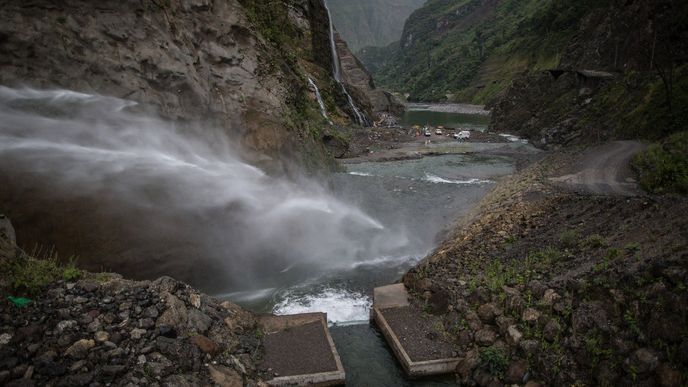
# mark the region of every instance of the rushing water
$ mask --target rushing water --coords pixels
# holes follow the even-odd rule
[[[402,274],[431,251],[442,231],[483,197],[498,178],[512,172],[512,162],[508,157],[473,154],[458,154],[403,161],[354,164],[319,185],[309,180],[294,182],[269,176],[243,161],[222,132],[205,128],[180,128],[158,118],[133,111],[135,103],[120,99],[61,90],[49,91],[0,87],[0,169],[19,177],[29,174],[38,178],[36,183],[62,201],[96,197],[99,206],[140,238],[139,243],[156,248],[144,254],[131,244],[138,268],[151,270],[149,277],[170,273],[165,265],[150,264],[151,254],[170,251],[163,262],[178,261],[187,272],[204,269],[188,257],[189,248],[227,270],[212,271],[212,279],[192,283],[206,290],[221,289],[215,294],[238,302],[255,311],[285,314],[312,311],[326,312],[333,327],[333,334],[352,385],[396,386],[401,385],[443,385],[444,380],[413,382],[405,380],[379,335],[367,325],[373,287],[396,281]],[[51,203],[30,203],[50,209]],[[20,189],[21,181],[13,181],[13,189]],[[370,372],[370,363],[379,365],[374,372]],[[482,144],[465,144],[480,149]]]
[[[323,3],[327,12],[328,17],[330,45],[333,64],[333,77],[339,85],[343,93],[346,97],[349,105],[353,112],[359,125],[364,126],[368,126],[369,124],[368,120],[365,115],[356,105],[353,100],[353,99],[342,82],[341,75],[341,67],[336,45],[334,27],[330,11],[326,0]]]
[[[319,89],[313,80],[309,77],[308,76],[308,81],[309,85],[313,88],[315,93],[317,102],[319,106],[321,113],[321,114],[331,125],[332,123],[329,119],[326,108]]]

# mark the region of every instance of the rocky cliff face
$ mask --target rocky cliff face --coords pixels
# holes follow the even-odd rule
[[[0,29],[0,84],[12,86],[21,85],[44,88],[62,88],[126,98],[151,106],[164,117],[184,122],[203,121],[223,128],[248,149],[276,159],[289,158],[302,164],[321,163],[327,158],[320,137],[309,135],[322,126],[313,97],[307,86],[306,74],[310,73],[327,90],[331,84],[327,17],[321,1],[285,0],[272,5],[268,14],[258,2],[230,0],[176,0],[160,2],[107,1],[97,4],[80,0],[69,0],[58,4],[41,0],[32,2],[8,1],[0,11],[3,22]],[[341,116],[340,123],[349,124],[349,117],[338,107],[346,105],[335,100],[332,105],[333,114]],[[264,16],[273,16],[275,20],[264,20]]]
[[[376,88],[372,76],[366,70],[364,66],[350,50],[346,42],[337,33],[336,38],[336,45],[339,55],[342,70],[343,80],[356,100],[360,102],[368,115],[377,120],[381,114],[390,114],[396,116],[403,114],[404,108],[403,104],[399,101],[391,93]]]

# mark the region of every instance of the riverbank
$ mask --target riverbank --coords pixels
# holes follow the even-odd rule
[[[585,151],[570,149],[553,154],[498,184],[471,215],[460,222],[446,241],[419,265],[405,275],[403,281],[436,314],[442,317],[446,333],[461,349],[457,376],[462,383],[481,386],[507,384],[552,385],[648,385],[681,386],[687,380],[688,360],[688,242],[687,198],[674,196],[618,196],[612,191],[605,196],[563,186],[551,179],[568,175],[587,164],[580,161]]]

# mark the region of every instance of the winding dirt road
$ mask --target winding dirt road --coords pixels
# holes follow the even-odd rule
[[[550,178],[550,181],[563,188],[581,192],[603,195],[636,196],[642,195],[643,191],[639,188],[629,164],[634,155],[645,148],[645,144],[635,141],[616,141],[591,148],[583,152],[574,165],[570,174],[558,177]]]

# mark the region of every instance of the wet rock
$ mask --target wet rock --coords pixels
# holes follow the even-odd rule
[[[603,305],[599,302],[583,302],[573,312],[572,324],[574,333],[583,334],[593,328],[597,328],[605,332],[609,332],[609,324],[606,311]]]
[[[212,323],[212,319],[207,315],[196,309],[193,309],[188,312],[188,327],[195,331],[199,333],[203,333],[207,332],[210,327]]]
[[[482,322],[486,324],[490,324],[494,323],[496,317],[502,313],[497,306],[493,303],[488,303],[480,306],[477,311],[477,314]]]
[[[505,382],[510,383],[519,384],[524,382],[525,377],[528,371],[528,361],[521,359],[519,359],[511,362],[505,375]]]
[[[449,306],[449,293],[441,289],[435,288],[434,287],[428,300],[431,309],[431,313],[436,314],[443,314],[448,312]]]
[[[642,348],[637,350],[623,362],[623,369],[630,374],[642,374],[654,371],[659,366],[659,359],[657,355],[652,349]]]
[[[509,326],[513,325],[515,321],[514,320],[513,318],[504,316],[500,316],[496,318],[496,323],[500,334],[502,335],[506,335],[508,330]]]
[[[62,333],[67,330],[72,330],[78,327],[78,323],[74,320],[66,320],[58,323],[56,327],[58,333]]]
[[[560,325],[557,320],[551,319],[545,326],[543,330],[543,335],[545,339],[551,342],[555,340],[561,333],[562,329]]]
[[[557,301],[561,299],[561,296],[553,289],[547,289],[544,293],[543,300],[543,304],[550,306],[554,305]]]
[[[522,312],[522,320],[526,322],[531,324],[535,324],[541,316],[540,312],[533,308],[528,308]]]
[[[469,346],[473,341],[473,334],[468,330],[464,330],[460,332],[458,336],[457,341],[459,345],[460,346],[464,348]]]
[[[160,336],[168,338],[176,338],[177,334],[176,330],[172,327],[167,325],[162,325],[158,327],[158,332]]]
[[[100,371],[104,374],[113,377],[111,376],[116,376],[121,374],[125,372],[127,368],[126,366],[120,365],[106,365],[102,367],[101,367]]]
[[[0,346],[2,346],[8,344],[12,339],[13,335],[9,333],[4,333],[0,335]]]
[[[211,355],[215,355],[220,352],[221,348],[217,343],[203,335],[194,335],[188,340],[195,345],[203,352]]]
[[[522,334],[515,325],[510,325],[507,330],[507,341],[512,345],[518,345],[520,342],[523,336]]]
[[[527,340],[521,340],[519,346],[524,353],[531,356],[535,355],[539,348],[539,342],[536,340],[529,339]]]
[[[139,340],[145,335],[147,331],[145,329],[135,328],[130,333],[130,337],[134,340]]]
[[[69,370],[72,372],[75,372],[81,369],[87,365],[87,362],[84,360],[80,360],[75,362],[70,366]]]
[[[86,357],[89,350],[95,346],[94,340],[88,339],[81,339],[73,344],[65,351],[65,355],[74,358],[78,359],[82,359]]]
[[[110,336],[108,332],[103,331],[99,331],[95,333],[94,337],[96,342],[103,343],[109,340]]]
[[[174,327],[177,329],[181,329],[186,328],[188,320],[188,312],[184,303],[172,294],[165,294],[165,301],[167,308],[158,319],[156,322],[157,327],[162,325]]]
[[[619,376],[615,370],[617,368],[611,362],[607,361],[601,361],[596,368],[595,379],[598,385],[603,386],[611,386],[618,385],[618,380]]]
[[[659,385],[663,387],[678,387],[683,385],[682,377],[681,372],[673,368],[667,363],[662,363],[657,369],[657,380]]]
[[[495,341],[497,336],[493,329],[490,327],[485,327],[475,333],[475,342],[482,346],[488,346],[492,345]]]
[[[547,286],[541,281],[537,280],[533,280],[528,283],[528,288],[533,296],[539,299],[540,298],[544,296],[546,289],[547,291]]]
[[[82,373],[74,375],[69,375],[60,380],[57,385],[61,387],[83,386],[87,386],[93,381],[94,375],[91,373]]]
[[[193,294],[190,294],[189,298],[191,305],[197,309],[200,309],[201,307],[201,297],[200,295],[196,293],[191,293]]]
[[[53,377],[64,375],[67,371],[66,367],[62,364],[51,361],[45,362],[36,362],[35,372],[39,374],[48,376]]]
[[[457,367],[457,371],[464,381],[468,380],[472,375],[473,371],[479,363],[479,352],[476,350],[472,350],[467,352],[463,360],[460,361]]]
[[[209,368],[211,380],[221,387],[243,387],[243,380],[237,372],[230,368],[218,365],[210,365]]]

